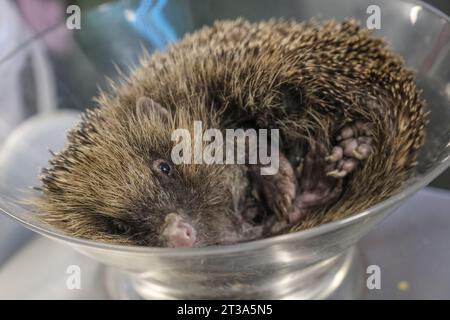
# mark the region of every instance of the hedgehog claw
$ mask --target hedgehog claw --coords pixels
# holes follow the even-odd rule
[[[344,154],[344,149],[340,146],[336,146],[332,148],[331,154],[326,157],[325,158],[326,161],[331,162],[336,162],[342,159]]]
[[[347,172],[346,171],[334,170],[332,171],[330,171],[326,173],[326,176],[330,176],[334,178],[342,178],[346,176],[347,174]]]
[[[303,170],[303,161],[299,162],[301,163],[296,167],[296,172],[298,175],[302,175],[301,174]]]
[[[325,157],[325,159],[326,161],[331,162],[337,162],[339,160],[335,155],[331,154]]]
[[[359,160],[363,160],[364,159],[364,155],[358,152],[357,149],[354,149],[352,152],[353,157]]]

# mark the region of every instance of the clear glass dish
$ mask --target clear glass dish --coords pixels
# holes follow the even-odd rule
[[[417,173],[398,194],[362,212],[356,212],[351,217],[299,232],[235,245],[200,248],[179,249],[119,246],[70,237],[40,223],[28,209],[18,201],[23,195],[22,190],[37,183],[37,177],[48,156],[47,148],[49,140],[28,139],[50,131],[47,121],[44,129],[11,136],[0,150],[0,207],[3,212],[34,231],[70,246],[108,266],[106,284],[112,296],[118,298],[267,298],[323,298],[331,296],[346,278],[356,279],[357,275],[349,273],[354,265],[355,252],[354,247],[358,240],[414,193],[425,186],[450,165],[450,19],[439,11],[420,2],[410,1],[343,0],[338,3],[328,0],[293,0],[273,1],[269,0],[225,1],[202,0],[180,1],[123,1],[102,5],[88,12],[82,12],[81,30],[72,30],[67,38],[67,49],[48,54],[54,65],[55,82],[59,90],[56,98],[60,108],[71,108],[81,110],[90,105],[90,99],[104,83],[105,75],[114,79],[117,75],[116,65],[123,69],[136,62],[143,46],[151,51],[179,38],[183,35],[217,19],[244,17],[251,20],[285,17],[304,20],[312,17],[342,19],[349,17],[360,19],[364,23],[371,14],[366,12],[369,5],[377,5],[381,10],[381,29],[373,31],[387,40],[394,50],[404,57],[408,65],[416,70],[419,86],[423,89],[430,113],[425,146],[421,151]],[[25,40],[8,54],[0,58],[0,66],[7,64],[18,54],[26,54],[37,44],[44,45],[47,38],[67,27],[63,22],[36,36]],[[60,145],[64,139],[63,130],[56,125],[51,133],[52,145]],[[20,153],[11,149],[20,144]]]

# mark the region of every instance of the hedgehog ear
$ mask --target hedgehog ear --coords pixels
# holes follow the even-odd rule
[[[162,116],[167,117],[169,114],[168,110],[158,103],[153,100],[153,99],[143,96],[138,99],[137,104],[137,109],[145,113],[152,114],[158,114]]]

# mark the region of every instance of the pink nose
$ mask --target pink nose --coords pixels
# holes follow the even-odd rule
[[[166,216],[166,226],[163,231],[162,235],[166,238],[169,247],[192,247],[196,240],[196,231],[192,225],[182,219],[179,215],[174,213],[170,213],[170,214]]]

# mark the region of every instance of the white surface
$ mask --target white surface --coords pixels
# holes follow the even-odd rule
[[[450,299],[450,192],[440,189],[426,188],[413,197],[362,240],[360,245],[367,260],[367,265],[376,264],[381,268],[381,284],[382,290],[373,290],[368,292],[368,298],[373,299],[410,299],[414,298],[427,299]]]
[[[100,299],[105,297],[102,294],[102,282],[98,280],[99,272],[99,265],[94,261],[56,242],[40,236],[36,236],[2,267],[0,267],[0,299]],[[81,270],[81,288],[70,290],[66,287],[66,282],[69,276],[66,272],[69,265],[78,265]]]

